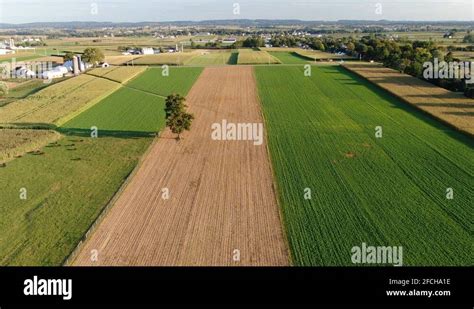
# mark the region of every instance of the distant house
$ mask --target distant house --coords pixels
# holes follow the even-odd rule
[[[20,78],[34,78],[36,77],[36,73],[34,71],[30,70],[26,67],[24,66],[20,66],[22,67],[17,67],[15,70],[15,77]]]
[[[0,55],[16,54],[15,53],[15,51],[14,50],[6,49],[2,48],[1,50],[0,48]]]
[[[454,33],[452,32],[447,32],[449,33],[445,33],[443,37],[443,38],[448,39],[453,39],[454,37]]]
[[[142,54],[145,55],[153,55],[155,53],[153,48],[142,48],[141,51]]]
[[[237,39],[233,38],[226,38],[222,40],[222,43],[225,44],[233,44],[237,42]]]

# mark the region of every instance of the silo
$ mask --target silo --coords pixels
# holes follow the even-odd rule
[[[76,76],[80,74],[79,58],[78,56],[74,56],[73,59],[73,72]]]

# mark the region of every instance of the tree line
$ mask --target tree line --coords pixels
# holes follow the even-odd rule
[[[436,58],[440,62],[445,61],[449,63],[460,62],[462,61],[454,56],[453,52],[460,49],[470,51],[474,51],[474,46],[462,47],[449,46],[447,47],[442,46],[433,41],[411,41],[380,35],[373,34],[357,39],[353,37],[334,38],[329,36],[319,37],[300,37],[289,35],[280,35],[272,37],[270,44],[275,47],[305,47],[321,51],[325,51],[333,53],[338,52],[344,52],[361,60],[381,62],[385,66],[419,78],[424,79],[423,73],[425,69],[424,64],[427,62],[433,62]],[[429,79],[428,81],[439,86],[452,91],[463,92],[469,97],[473,97],[473,89],[465,83],[465,79],[459,78],[454,78],[450,79]],[[474,42],[474,35],[468,33],[464,40],[468,42]]]

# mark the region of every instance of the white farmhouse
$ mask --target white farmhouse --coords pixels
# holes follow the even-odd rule
[[[235,38],[226,38],[222,40],[222,43],[225,44],[233,44],[237,42],[237,39]]]
[[[0,48],[0,55],[3,55],[13,54],[17,53],[13,50],[7,49],[2,48],[1,50]]]
[[[42,77],[44,79],[50,79],[61,78],[69,72],[68,70],[69,69],[64,66],[58,66],[52,70],[43,72]]]
[[[141,51],[142,54],[145,55],[153,55],[154,53],[154,49],[152,48],[142,48]]]

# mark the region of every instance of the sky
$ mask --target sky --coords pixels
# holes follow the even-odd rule
[[[474,0],[0,0],[0,23],[58,22],[67,21],[134,22],[149,21],[153,22],[172,21],[190,21],[225,19],[280,19],[323,20],[330,21],[346,19],[357,20],[382,20],[447,21],[445,20],[468,21],[474,21]]]

